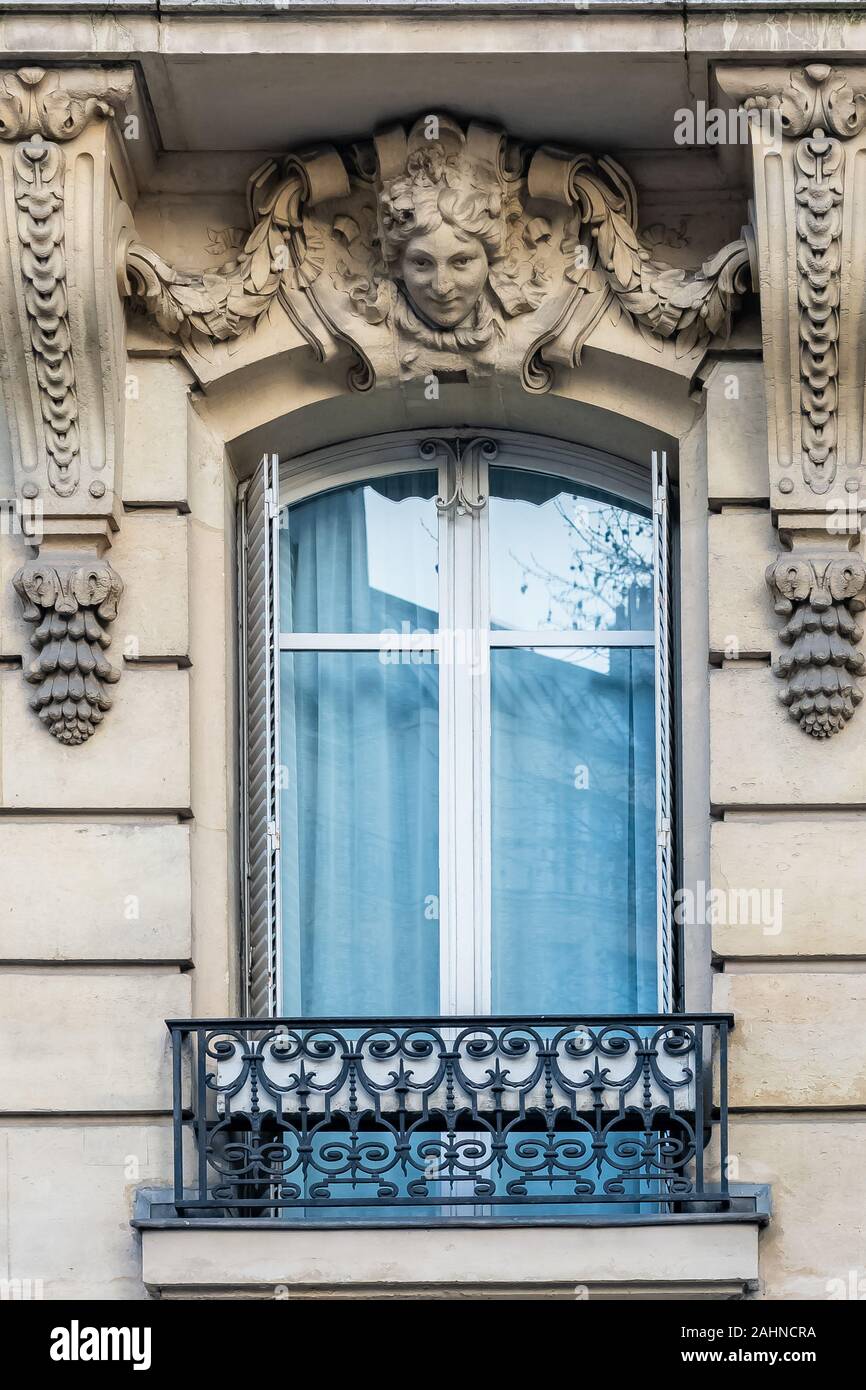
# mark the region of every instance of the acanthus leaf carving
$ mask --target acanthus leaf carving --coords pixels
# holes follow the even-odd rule
[[[830,560],[782,557],[768,567],[765,578],[774,601],[775,612],[786,619],[778,636],[789,649],[780,658],[774,669],[777,677],[786,683],[780,698],[793,718],[807,734],[817,738],[829,738],[844,729],[864,695],[857,678],[865,671],[866,656],[856,649],[864,631],[854,615],[866,609],[866,566],[858,554]]]
[[[105,652],[111,641],[105,626],[116,618],[118,603],[123,592],[122,579],[107,561],[77,557],[28,561],[14,576],[13,583],[22,603],[24,620],[37,624],[30,640],[38,653],[25,673],[25,679],[37,687],[30,703],[52,735],[65,745],[79,745],[91,737],[112,703],[106,687],[118,681],[121,673],[108,662]]]
[[[675,267],[654,258],[649,242],[638,232],[637,199],[633,184],[623,168],[608,158],[596,161],[584,155],[575,160],[570,182],[577,210],[574,246],[585,245],[580,232],[587,225],[598,249],[599,267],[624,314],[641,328],[659,351],[663,340],[674,338],[678,357],[707,344],[712,336],[730,334],[732,315],[748,285],[750,250],[743,238],[728,245],[694,271]]]
[[[14,141],[39,135],[47,139],[61,142],[75,139],[95,118],[109,118],[128,98],[132,89],[132,79],[128,68],[119,72],[97,68],[47,71],[39,66],[30,66],[0,73],[0,140]]]
[[[816,63],[800,68],[773,70],[771,79],[744,100],[745,109],[778,111],[783,134],[789,138],[796,139],[817,127],[823,127],[842,139],[858,134],[866,125],[866,96],[853,88],[847,75],[828,64]]]
[[[657,346],[674,338],[678,355],[701,350],[717,333],[726,333],[748,279],[749,247],[740,239],[692,272],[659,261],[639,234],[635,186],[616,162],[549,148],[530,149],[478,121],[464,126],[441,114],[430,139],[430,117],[407,130],[398,126],[347,152],[325,147],[261,166],[249,183],[252,228],[238,255],[213,272],[185,273],[172,268],[155,252],[132,238],[125,253],[129,291],[161,324],[201,353],[209,344],[241,337],[279,300],[321,359],[340,339],[354,349],[359,364],[352,381],[359,390],[394,372],[403,379],[432,371],[480,376],[511,371],[530,389],[546,389],[555,364],[577,365],[588,336],[612,302]]]

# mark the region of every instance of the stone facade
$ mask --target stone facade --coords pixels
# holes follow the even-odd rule
[[[859,883],[866,810],[866,712],[858,712],[866,580],[861,541],[866,343],[862,166],[866,137],[866,55],[858,17],[793,5],[788,28],[745,3],[736,10],[552,6],[453,4],[442,14],[314,12],[276,15],[243,0],[205,18],[192,3],[89,15],[83,2],[49,18],[23,0],[0,18],[6,65],[0,75],[0,415],[0,484],[38,535],[9,524],[0,536],[0,847],[5,871],[0,999],[9,1039],[0,1056],[2,1278],[41,1278],[51,1298],[132,1299],[184,1285],[190,1254],[176,1231],[166,1251],[144,1253],[131,1222],[136,1192],[171,1185],[171,1062],[165,1018],[237,1016],[241,998],[235,494],[264,452],[286,456],[386,431],[465,425],[543,433],[644,463],[665,448],[679,476],[678,535],[683,887],[752,897],[752,916],[700,913],[684,922],[686,1008],[735,1014],[730,1066],[732,1177],[772,1188],[773,1212],[753,1251],[729,1233],[715,1273],[700,1242],[678,1236],[656,1265],[660,1288],[716,1287],[730,1297],[824,1299],[863,1266],[866,1087],[863,1072],[866,917]],[[444,196],[487,247],[486,273],[465,287],[459,324],[404,272],[407,217]],[[594,1232],[589,1268],[559,1234],[549,1258],[525,1230],[527,1280],[552,1296],[585,1277],[613,1298],[654,1277],[645,1231],[609,1247],[622,1279],[607,1278],[604,1233]],[[751,114],[744,143],[678,143],[675,113],[696,103]],[[402,1283],[449,1282],[447,1251],[401,1235]],[[354,1251],[333,1231],[314,1284],[344,1296],[343,1262],[359,1258],[376,1289],[376,1251]],[[257,1290],[286,1275],[279,1257],[247,1248],[232,1255]],[[486,1239],[464,1253],[465,1279],[483,1291],[499,1256]],[[423,133],[436,118],[436,158]]]

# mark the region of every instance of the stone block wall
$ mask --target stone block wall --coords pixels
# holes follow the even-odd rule
[[[230,647],[234,580],[224,560],[233,495],[222,452],[194,417],[189,373],[176,358],[130,355],[123,515],[108,557],[126,585],[107,655],[122,672],[112,708],[94,736],[81,747],[66,748],[41,729],[19,666],[30,659],[28,628],[9,580],[25,554],[21,536],[0,535],[0,859],[3,865],[0,943],[0,1014],[5,1042],[0,1055],[0,1207],[6,1227],[0,1239],[0,1277],[41,1279],[45,1298],[144,1298],[137,1236],[129,1225],[136,1188],[171,1184],[171,1064],[166,1018],[234,1010],[238,951],[230,949],[229,919],[235,929],[228,808],[228,748],[234,748]]]
[[[849,1286],[850,1270],[862,1277],[866,1216],[861,1159],[866,1131],[866,1079],[863,1018],[866,1001],[866,909],[862,869],[866,847],[866,723],[859,714],[829,741],[810,738],[796,725],[778,698],[782,685],[769,668],[779,655],[778,626],[763,574],[781,550],[770,516],[761,363],[722,358],[707,385],[709,651],[711,888],[721,894],[712,933],[715,1008],[736,1014],[730,1061],[732,1179],[771,1184],[774,1216],[760,1239],[762,1297],[824,1299]],[[730,399],[732,380],[740,394]]]

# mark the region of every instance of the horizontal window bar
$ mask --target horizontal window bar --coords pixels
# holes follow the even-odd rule
[[[445,649],[467,637],[478,638],[481,644],[489,642],[491,648],[591,647],[601,649],[615,647],[652,647],[655,639],[653,631],[504,631],[494,630],[489,632],[467,633],[442,632],[386,633],[375,634],[357,633],[280,633],[279,650],[290,651],[330,650],[337,651],[432,651]]]
[[[650,631],[626,631],[614,630],[592,631],[508,631],[492,630],[490,634],[490,647],[497,648],[529,647],[533,648],[586,646],[601,649],[609,647],[641,647],[654,645],[654,633]]]
[[[291,651],[327,650],[342,651],[384,651],[407,650],[411,651],[436,650],[440,648],[440,635],[420,632],[413,634],[379,633],[281,633],[279,639],[280,650]]]

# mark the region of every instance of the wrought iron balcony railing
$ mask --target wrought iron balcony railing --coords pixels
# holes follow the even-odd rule
[[[352,1221],[425,1211],[428,1217],[518,1216],[522,1219],[573,1219],[580,1207],[585,1215],[726,1210],[732,1201],[727,1182],[727,1049],[731,1015],[617,1016],[313,1021],[281,1020],[171,1021],[174,1087],[175,1209],[179,1216],[272,1217],[337,1217]],[[706,1180],[712,1138],[714,1182]]]

